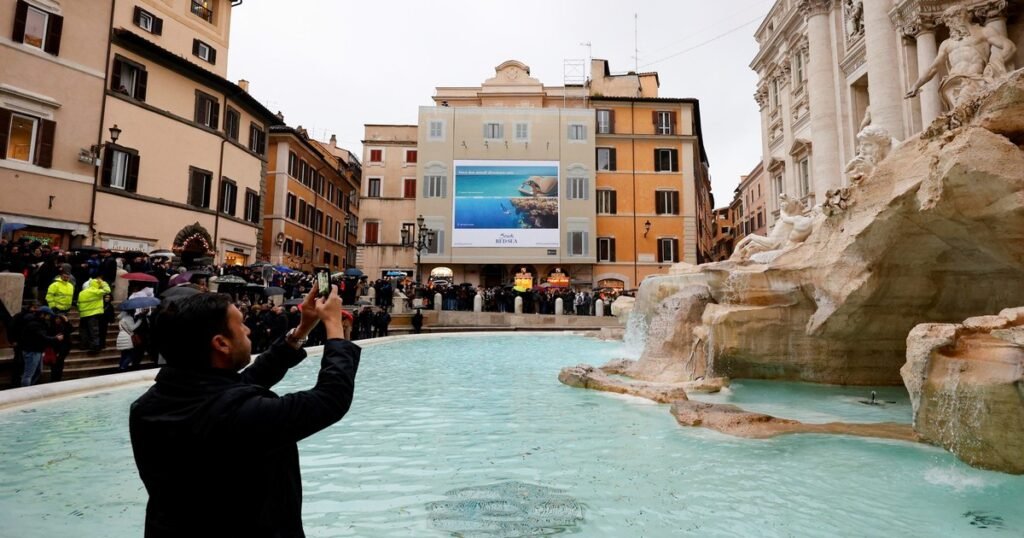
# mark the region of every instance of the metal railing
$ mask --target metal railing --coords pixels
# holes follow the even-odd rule
[[[213,22],[213,11],[208,6],[209,2],[205,0],[192,0],[191,5],[191,12],[196,15],[211,23]]]

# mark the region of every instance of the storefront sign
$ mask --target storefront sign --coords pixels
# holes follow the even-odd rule
[[[533,287],[533,274],[527,271],[525,267],[520,270],[522,271],[515,274],[514,283],[516,287],[528,289]]]
[[[563,273],[562,273],[561,269],[556,268],[553,273],[549,276],[547,280],[549,284],[553,287],[569,287],[569,276]]]

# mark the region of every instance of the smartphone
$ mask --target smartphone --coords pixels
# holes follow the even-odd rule
[[[316,274],[318,289],[318,297],[327,298],[330,294],[331,290],[330,283],[330,273],[326,270],[319,270]]]

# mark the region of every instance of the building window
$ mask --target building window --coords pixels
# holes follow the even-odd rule
[[[757,229],[763,228],[764,224],[763,210],[759,210],[757,216]]]
[[[411,199],[416,198],[416,178],[405,178],[403,184],[403,192],[404,198]]]
[[[568,233],[568,256],[586,256],[588,252],[588,233],[583,231],[574,231]]]
[[[678,239],[672,238],[658,238],[658,263],[669,262],[674,263],[678,262]]]
[[[364,244],[378,244],[379,238],[379,222],[375,221],[367,221],[365,224],[365,229]]]
[[[491,122],[483,124],[483,135],[484,139],[494,140],[503,139],[503,124]]]
[[[658,190],[656,193],[656,214],[661,215],[675,215],[679,214],[679,192],[672,190]]]
[[[661,135],[669,135],[674,134],[675,116],[675,112],[671,111],[654,111],[655,133]]]
[[[778,210],[778,198],[783,192],[783,177],[781,173],[773,176],[774,194],[773,192],[774,204]]]
[[[597,158],[597,169],[600,171],[616,171],[616,148],[596,148]]]
[[[283,249],[284,253],[288,254],[292,254],[294,250],[293,241],[289,238],[284,239]]]
[[[286,197],[286,206],[285,210],[286,212],[285,216],[287,218],[295,220],[297,216],[297,198],[294,194],[288,193]]]
[[[209,209],[210,205],[210,199],[212,179],[212,172],[192,168],[190,172],[188,204],[196,207]]]
[[[304,199],[299,199],[298,204],[297,221],[305,227],[307,220],[307,204]]]
[[[515,123],[515,140],[523,142],[529,140],[529,124],[524,122]]]
[[[339,259],[338,255],[334,255],[333,258],[333,265],[335,268],[339,267]]]
[[[250,189],[246,189],[246,220],[247,220],[255,224],[259,224],[259,195],[257,192]]]
[[[597,134],[609,134],[613,132],[614,116],[614,112],[611,110],[598,109],[597,112]]]
[[[3,134],[7,136],[6,151],[6,158],[9,159],[30,162],[34,161],[36,133],[38,124],[38,120],[34,118],[4,111],[5,116],[3,127],[8,127]]]
[[[412,164],[417,163],[418,154],[417,150],[405,150],[405,163]]]
[[[236,211],[237,190],[237,186],[233,181],[227,180],[222,180],[220,195],[220,211],[225,214],[234,216]]]
[[[261,156],[265,155],[266,140],[264,131],[256,123],[252,122],[250,123],[249,140],[249,150]]]
[[[23,0],[19,0],[16,4],[13,33],[13,41],[37,48],[53,55],[59,54],[63,22],[63,17],[42,10],[30,5]]]
[[[219,104],[216,98],[197,90],[196,92],[195,111],[195,122],[210,128],[216,130],[219,124]]]
[[[809,158],[805,158],[800,161],[798,166],[799,172],[800,196],[802,197],[808,195],[810,191],[810,165]]]
[[[108,145],[104,151],[101,179],[103,186],[120,189],[130,192],[136,192],[139,167],[139,156],[136,150]]]
[[[240,113],[231,107],[225,106],[225,122],[224,127],[226,136],[230,139],[236,142],[239,142],[240,122]]]
[[[802,52],[798,51],[793,60],[793,82],[795,87],[799,90],[804,85],[804,65]]]
[[[428,137],[430,140],[437,141],[444,139],[444,122],[439,120],[431,120],[429,123],[429,132]]]
[[[145,101],[148,82],[148,73],[142,65],[128,60],[119,56],[116,56],[113,63],[113,67],[111,73],[111,84],[110,89],[141,101]]]
[[[193,47],[192,49],[193,55],[211,64],[216,64],[216,50],[208,44],[197,39],[193,39]]]
[[[424,198],[444,198],[446,195],[445,191],[446,183],[446,176],[425,176],[425,183]]]
[[[585,141],[587,137],[586,134],[586,126],[581,124],[570,124],[568,127],[568,139],[572,141]]]
[[[434,232],[433,238],[427,242],[427,246],[425,253],[429,255],[440,255],[444,253],[444,246],[445,242],[444,235],[444,230],[435,229]]]
[[[588,199],[588,178],[582,177],[569,177],[567,180],[568,188],[567,199],[572,200],[584,200]]]
[[[213,11],[211,8],[211,0],[191,0],[191,12],[195,15],[212,24],[213,22]]]
[[[335,221],[334,226],[334,239],[337,241],[341,241],[342,232],[341,231],[342,227],[340,221]]]
[[[331,257],[331,253],[330,252],[325,250],[323,253],[323,265],[329,265],[330,263]]]
[[[383,149],[371,149],[370,152],[370,159],[369,159],[371,163],[381,163],[383,160]]]
[[[293,178],[298,179],[299,175],[299,160],[297,156],[294,152],[289,151],[288,158],[288,165],[287,172],[289,176]]]
[[[294,245],[294,255],[300,257],[304,256],[304,245],[302,241],[295,240]]]
[[[778,78],[774,78],[771,82],[770,87],[770,91],[771,107],[773,110],[778,108],[780,104],[780,99],[779,82]]]
[[[659,148],[654,150],[655,166],[655,172],[670,171],[674,172],[678,171],[678,149],[663,149]]]
[[[328,215],[326,217],[325,231],[326,235],[330,236],[333,232],[334,226],[334,221],[332,216]]]
[[[381,178],[369,178],[368,182],[367,197],[372,198],[379,198],[381,195]]]
[[[597,214],[608,214],[613,215],[617,213],[617,192],[613,190],[603,189],[597,191]]]
[[[616,262],[615,247],[615,238],[597,238],[598,255],[596,260],[599,262]]]
[[[162,35],[162,20],[151,13],[135,5],[134,12],[133,21],[135,25],[146,31],[155,35]]]

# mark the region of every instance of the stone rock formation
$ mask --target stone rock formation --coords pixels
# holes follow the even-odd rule
[[[914,428],[926,441],[946,448],[972,466],[1024,475],[1024,308],[1004,309],[998,316],[981,316],[967,319],[961,324],[921,324],[912,330],[907,340],[907,361],[901,371],[910,394],[914,412]]]
[[[940,130],[901,143],[849,192],[849,208],[834,215],[813,214],[812,233],[802,242],[791,242],[778,251],[696,266],[681,264],[665,276],[648,278],[639,289],[633,315],[648,336],[642,357],[626,375],[661,382],[682,382],[706,376],[795,380],[835,384],[900,385],[909,331],[920,323],[950,323],[1024,303],[1024,151],[1018,145],[1024,142],[1024,71],[1017,71],[997,88],[943,117],[962,119],[955,128],[938,120],[931,128]]]

